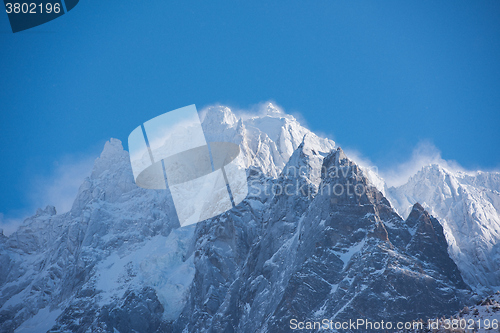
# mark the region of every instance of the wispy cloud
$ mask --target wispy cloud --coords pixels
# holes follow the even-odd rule
[[[243,119],[247,119],[251,117],[267,115],[269,103],[283,116],[290,115],[294,117],[300,125],[310,130],[320,137],[335,140],[335,136],[331,133],[327,133],[316,129],[311,129],[306,119],[301,112],[294,110],[286,110],[276,102],[273,99],[250,106],[247,110],[236,110],[235,114]]]
[[[378,175],[385,180],[387,186],[399,186],[405,184],[411,176],[415,174],[425,166],[432,164],[438,164],[441,166],[453,171],[467,171],[455,161],[443,159],[440,151],[430,140],[422,140],[415,146],[409,159],[392,165],[378,168],[370,159],[364,156],[358,151],[347,148],[344,150],[349,158],[353,160],[361,166],[373,170],[378,170]]]
[[[380,175],[385,179],[388,186],[398,186],[406,183],[411,176],[415,174],[425,166],[432,164],[438,164],[448,169],[456,171],[466,171],[457,162],[450,160],[444,160],[441,155],[441,152],[431,141],[425,140],[418,143],[416,147],[414,148],[411,156],[408,160],[387,168],[380,170]]]
[[[22,218],[6,218],[3,213],[0,213],[0,229],[2,229],[4,235],[8,236],[15,232],[19,227],[22,223],[24,219]]]
[[[252,117],[259,116],[263,116],[267,114],[268,110],[268,106],[271,104],[277,113],[284,115],[288,114],[284,112],[284,109],[273,100],[269,100],[262,102],[249,106],[248,108],[244,109],[235,108],[233,111],[236,115],[244,120]]]
[[[378,169],[372,161],[368,158],[362,155],[362,153],[357,150],[350,148],[345,148],[341,146],[346,156],[360,166],[364,168],[368,168],[374,170],[378,170]]]
[[[61,158],[55,162],[53,168],[49,174],[44,176],[35,174],[30,182],[31,186],[26,191],[25,195],[30,205],[21,211],[0,213],[0,229],[3,229],[4,235],[10,235],[18,228],[27,217],[34,215],[38,208],[44,208],[48,205],[55,206],[58,214],[66,212],[70,210],[79,188],[85,178],[90,175],[96,157],[93,153],[92,155],[68,155]]]
[[[29,196],[33,208],[43,208],[48,205],[54,205],[58,213],[64,213],[70,210],[79,188],[85,178],[90,175],[96,156],[66,156],[54,163],[54,168],[49,176],[36,176],[33,182],[34,187],[30,192]]]

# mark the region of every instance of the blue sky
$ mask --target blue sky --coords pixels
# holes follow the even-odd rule
[[[1,149],[0,210],[4,220],[29,213],[45,194],[39,187],[54,186],[49,181],[70,182],[73,175],[89,167],[107,139],[114,137],[126,142],[128,135],[137,125],[166,111],[193,104],[199,107],[219,103],[244,109],[263,101],[274,100],[288,112],[301,113],[310,129],[327,134],[342,145],[355,150],[382,168],[409,160],[421,141],[430,142],[441,150],[443,159],[454,160],[467,169],[492,169],[500,167],[500,2],[496,1],[213,1],[110,1],[83,0],[70,12],[50,23],[12,35],[6,14],[0,15],[0,133]]]

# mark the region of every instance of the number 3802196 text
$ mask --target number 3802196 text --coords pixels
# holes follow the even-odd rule
[[[48,3],[44,4],[40,3],[41,4],[33,3],[6,3],[6,12],[9,14],[13,13],[18,14],[26,14],[49,13],[47,14],[54,13],[60,13],[61,9],[60,3],[53,3],[55,4]]]

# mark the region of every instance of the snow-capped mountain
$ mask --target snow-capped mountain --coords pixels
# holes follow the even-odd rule
[[[261,222],[260,236],[249,244],[244,236],[249,224],[237,217],[223,217],[199,229],[197,271],[191,291],[190,305],[172,326],[174,330],[201,331],[290,332],[289,321],[294,318],[341,320],[359,317],[388,320],[431,316],[436,313],[449,312],[467,300],[468,292],[456,266],[446,253],[447,245],[439,223],[417,204],[406,222],[399,217],[380,192],[370,185],[360,169],[339,150],[331,151],[323,160],[324,171],[321,175],[321,185],[312,199],[306,190],[294,192],[295,188],[310,184],[307,173],[300,176],[298,182],[286,175],[279,176],[277,183],[291,186],[295,195],[277,195],[269,199],[269,209]],[[339,184],[349,184],[362,184],[367,187],[367,192],[361,195],[333,195],[329,190]],[[350,170],[344,175],[333,177],[328,176],[329,171],[340,167]],[[307,156],[306,143],[294,153],[300,156]]]
[[[287,115],[270,103],[264,109],[260,116],[239,120],[229,108],[222,106],[215,106],[207,108],[202,124],[205,135],[208,142],[226,141],[238,144],[243,152],[245,167],[255,167],[268,176],[275,177],[279,175],[293,153],[303,141],[305,135],[318,152],[327,153],[335,147],[335,143],[331,140],[319,137],[304,127],[291,115]]]
[[[481,294],[498,290],[500,285],[500,172],[481,172],[469,173],[458,171],[453,171],[438,165],[430,165],[424,167],[405,184],[395,188],[389,188],[387,192],[391,202],[402,216],[407,216],[412,205],[417,202],[421,203],[431,214],[438,218],[444,229],[445,235],[448,242],[450,255],[457,264],[465,281],[478,290]]]
[[[450,223],[469,223],[456,211],[461,220],[444,220],[426,200],[415,200],[410,186],[398,197],[399,189],[383,189],[380,180],[351,161],[333,141],[319,137],[299,124],[296,119],[270,104],[258,116],[238,118],[228,107],[215,106],[205,110],[202,125],[208,142],[227,141],[239,144],[243,154],[242,165],[247,171],[249,194],[243,202],[228,212],[195,225],[180,228],[169,191],[141,189],[135,185],[128,155],[118,140],[111,139],[95,163],[92,173],[81,186],[70,213],[58,214],[53,206],[40,210],[9,237],[0,234],[0,331],[5,332],[187,332],[289,332],[289,320],[364,318],[374,320],[408,320],[453,314],[471,301],[471,287],[478,288],[465,273],[461,261],[471,258],[454,256],[454,244],[450,240]],[[495,177],[463,175],[461,183],[471,191],[485,187],[498,194]],[[441,219],[433,218],[424,207]],[[402,213],[400,217],[390,202]],[[498,224],[498,215],[491,217]],[[497,198],[490,193],[484,196]]]

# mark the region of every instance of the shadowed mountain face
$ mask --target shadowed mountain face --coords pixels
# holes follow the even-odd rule
[[[191,301],[175,327],[179,330],[187,325],[190,331],[255,331],[284,332],[289,331],[290,320],[294,318],[300,321],[329,319],[340,320],[363,318],[373,320],[407,320],[437,316],[444,313],[452,313],[462,306],[468,293],[467,289],[454,262],[448,257],[446,241],[439,223],[425,212],[417,203],[407,221],[403,221],[394,211],[380,192],[370,185],[360,169],[346,157],[340,149],[329,154],[324,160],[321,181],[312,198],[299,191],[295,196],[277,195],[270,199],[259,234],[251,244],[246,243],[249,237],[241,237],[241,232],[248,223],[241,221],[238,213],[212,222],[209,231],[199,227],[200,236],[209,234],[210,242],[205,242],[195,260],[198,269],[191,291]],[[284,175],[275,182],[283,185],[312,186],[307,176],[299,177],[298,183]],[[305,156],[302,144],[294,154]],[[356,186],[367,190],[359,195],[353,190]],[[341,169],[345,171],[333,176],[329,171]],[[347,186],[352,186],[351,195],[347,193]],[[337,195],[342,187],[346,189],[342,195]],[[210,230],[226,230],[220,234]],[[213,251],[214,247],[224,252]]]
[[[382,193],[373,186],[359,167],[354,163],[330,140],[322,139],[301,126],[295,119],[268,106],[266,114],[245,120],[237,119],[228,108],[213,108],[208,111],[203,124],[208,141],[229,141],[240,145],[248,178],[249,195],[241,204],[224,214],[189,227],[179,228],[169,191],[145,190],[134,185],[128,156],[117,139],[108,142],[91,175],[82,185],[71,211],[58,216],[52,206],[40,211],[8,238],[0,234],[0,331],[44,332],[51,329],[64,332],[288,332],[291,318],[301,321],[328,319],[411,320],[455,313],[468,301],[470,293],[448,251],[448,245],[441,225],[418,204],[414,205],[406,221],[397,214]]]

